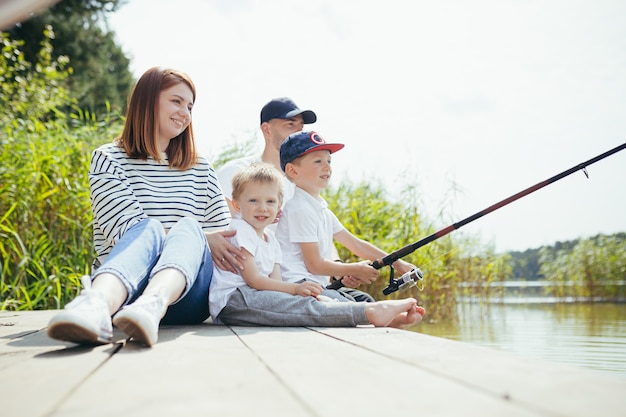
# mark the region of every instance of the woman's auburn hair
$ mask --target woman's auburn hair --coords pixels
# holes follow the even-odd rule
[[[191,89],[195,103],[196,90],[192,80],[187,74],[173,69],[158,67],[152,67],[142,75],[133,88],[130,94],[125,124],[121,135],[116,138],[116,143],[123,148],[129,157],[147,160],[149,156],[159,162],[163,161],[159,148],[159,108],[158,104],[160,92],[180,83],[184,83]],[[166,151],[169,167],[184,170],[196,165],[198,161],[198,156],[195,144],[191,121],[189,126],[175,138],[171,139]]]

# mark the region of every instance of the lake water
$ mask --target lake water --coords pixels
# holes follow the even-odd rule
[[[458,321],[447,323],[421,323],[410,330],[426,334],[466,342],[539,358],[597,370],[626,378],[626,303],[531,303],[495,304],[481,305],[477,303],[461,302],[458,307]]]

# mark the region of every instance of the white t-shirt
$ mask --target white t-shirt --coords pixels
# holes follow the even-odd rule
[[[236,235],[230,238],[233,245],[239,248],[244,248],[254,256],[256,266],[260,274],[267,276],[273,271],[275,264],[283,262],[280,247],[276,239],[270,234],[266,234],[266,240],[261,239],[252,226],[242,219],[233,219],[230,224],[229,230],[237,230]],[[247,285],[245,281],[241,275],[222,270],[217,267],[214,267],[209,293],[209,305],[211,316],[215,319],[227,303],[230,295],[234,291],[239,287]]]
[[[345,228],[328,207],[327,202],[321,198],[318,200],[303,190],[296,187],[294,195],[285,205],[276,233],[283,255],[283,263],[281,263],[281,274],[284,281],[296,282],[306,278],[315,280],[323,286],[329,285],[330,280],[329,276],[313,275],[307,270],[301,249],[300,243],[318,242],[321,257],[325,259],[331,259],[333,252],[333,236]]]
[[[230,160],[217,170],[217,176],[224,196],[230,200],[232,197],[232,179],[235,173],[241,169],[251,165],[254,163],[261,162],[261,155],[257,156],[252,156]]]

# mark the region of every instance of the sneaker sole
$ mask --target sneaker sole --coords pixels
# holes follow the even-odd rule
[[[156,337],[152,338],[149,334],[138,320],[138,319],[131,317],[119,317],[115,316],[113,320],[113,324],[128,336],[136,341],[144,344],[149,347],[153,346],[156,343],[157,339]]]
[[[96,332],[90,329],[69,321],[59,321],[49,325],[47,332],[48,336],[53,339],[81,344],[99,345],[111,343],[112,337],[101,336]]]

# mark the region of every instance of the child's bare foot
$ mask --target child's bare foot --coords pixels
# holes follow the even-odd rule
[[[367,303],[366,310],[366,315],[370,323],[377,327],[406,327],[419,322],[423,315],[423,308],[419,307],[422,310],[418,310],[417,301],[413,298],[398,300],[387,300],[371,303]]]
[[[425,313],[425,309],[421,306],[416,306],[415,308],[399,315],[394,318],[388,325],[388,327],[402,328],[406,328],[419,323],[422,319]]]

